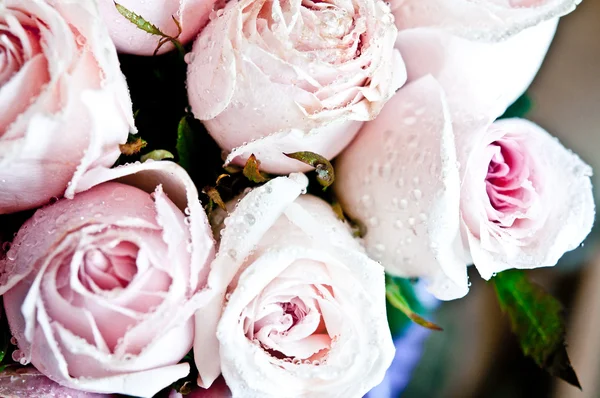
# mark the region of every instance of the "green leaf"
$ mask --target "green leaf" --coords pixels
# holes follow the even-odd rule
[[[193,129],[191,127],[187,116],[183,116],[180,120],[177,131],[177,137],[176,148],[179,160],[179,164],[190,173],[193,163],[193,154],[196,149],[195,143],[196,139]]]
[[[538,366],[555,376],[581,389],[576,373],[570,363],[565,346],[565,327],[562,315],[562,306],[560,302],[528,279],[524,272],[519,270],[509,270],[498,274],[490,281],[494,286],[501,309],[509,316],[513,332],[517,335],[523,352],[534,360]]]
[[[334,168],[328,160],[322,156],[312,152],[304,151],[303,152],[285,153],[285,156],[297,160],[314,167],[317,175],[317,180],[325,189],[334,183],[335,177]]]
[[[260,171],[259,166],[260,168],[260,161],[256,158],[254,154],[251,154],[246,163],[244,167],[243,172],[244,176],[254,183],[262,183],[268,181],[270,178],[266,175]]]
[[[166,150],[158,149],[150,152],[142,156],[141,156],[140,160],[143,162],[150,159],[152,160],[159,161],[165,159],[174,159],[174,155],[170,152]]]
[[[119,13],[123,16],[129,21],[134,24],[140,29],[146,32],[151,34],[156,35],[163,37],[170,37],[165,34],[157,27],[151,23],[147,21],[141,16],[131,11],[125,7],[119,4],[115,0],[114,4]]]
[[[415,312],[410,306],[408,301],[401,289],[401,285],[397,283],[397,278],[388,277],[386,280],[386,296],[389,303],[394,307],[402,312],[412,321],[419,325],[432,330],[441,331],[444,329],[435,324],[426,320]]]
[[[506,118],[512,118],[517,117],[521,118],[526,116],[530,112],[533,107],[533,102],[531,98],[525,93],[520,97],[511,105],[510,105],[502,116],[500,116],[501,119]]]

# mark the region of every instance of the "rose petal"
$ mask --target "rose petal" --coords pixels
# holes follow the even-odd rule
[[[364,241],[368,252],[385,266],[387,272],[404,277],[425,277],[429,282],[428,288],[436,297],[448,300],[464,296],[468,291],[466,269],[460,246],[459,213],[460,185],[456,157],[454,136],[444,94],[439,84],[430,75],[406,86],[395,95],[375,121],[367,123],[351,146],[336,161],[336,193],[344,209],[352,218],[360,220],[368,228]]]
[[[536,1],[484,0],[480,1],[460,0],[392,0],[391,7],[396,19],[396,24],[400,30],[423,27],[441,28],[469,39],[484,41],[499,41],[504,40],[524,30],[564,15],[570,13],[581,0],[544,0]]]
[[[527,30],[501,43],[479,43],[460,38],[435,29],[416,29],[400,31],[396,44],[405,59],[409,82],[429,74],[434,75],[446,93],[453,118],[463,114],[478,116],[491,114],[498,116],[525,91],[540,67],[555,32],[557,20],[553,20]]]

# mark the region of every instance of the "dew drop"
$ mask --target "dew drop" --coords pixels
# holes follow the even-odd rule
[[[422,193],[419,189],[415,189],[413,192],[413,195],[416,200],[420,200],[422,197]]]
[[[254,215],[249,213],[248,213],[244,215],[244,217],[245,221],[250,225],[254,225],[256,220]]]
[[[379,222],[379,221],[376,217],[372,217],[370,218],[369,218],[368,222],[371,227],[375,227],[378,226]]]
[[[407,219],[409,225],[414,226],[415,224],[415,219],[411,217],[409,219],[408,217],[408,221]]]
[[[402,229],[404,225],[403,226],[403,222],[399,219],[395,221],[394,226],[398,229]]]
[[[122,201],[126,200],[127,196],[127,193],[125,189],[120,187],[114,190],[112,196],[115,201]]]
[[[370,195],[366,194],[362,196],[360,200],[363,205],[365,206],[369,206],[371,202],[371,198]]]
[[[401,201],[400,199],[400,206],[402,209],[406,209],[408,206],[408,201],[406,199],[402,199]]]
[[[21,350],[17,349],[13,351],[12,356],[13,361],[18,362],[24,357],[24,353]]]
[[[399,187],[403,187],[404,185],[404,179],[401,177],[397,180],[396,185]]]
[[[413,116],[409,117],[406,117],[403,121],[405,125],[413,125],[417,122],[417,118]]]

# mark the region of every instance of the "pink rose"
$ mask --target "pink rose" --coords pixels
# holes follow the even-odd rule
[[[209,281],[214,286],[227,287],[226,304],[217,329],[223,376],[235,397],[361,396],[381,381],[394,356],[394,348],[386,318],[384,273],[381,266],[367,257],[347,226],[338,219],[328,204],[312,195],[300,195],[306,190],[307,180],[303,174],[293,174],[289,177],[277,178],[250,192],[238,202],[232,201],[228,206],[234,209],[225,220],[223,212],[214,215],[215,233],[222,227],[220,246]]]
[[[0,214],[9,213],[37,207],[46,203],[53,197],[61,197],[71,180],[74,184],[87,169],[95,167],[110,167],[120,154],[118,144],[126,141],[129,130],[134,128],[129,96],[125,80],[120,71],[116,52],[100,19],[94,2],[73,0],[5,0],[0,5]]]
[[[178,27],[173,18],[177,20],[182,30],[178,40],[184,44],[192,40],[207,23],[216,0],[116,0],[117,3],[154,25],[164,34],[174,37],[178,35]],[[148,33],[140,29],[117,11],[114,0],[98,0],[100,12],[108,28],[110,36],[119,52],[141,55],[152,55],[157,47],[162,37]],[[159,54],[175,48],[170,42],[161,47]]]
[[[221,304],[205,286],[214,252],[214,245],[209,226],[195,187],[185,171],[173,162],[149,162],[110,169],[94,169],[84,175],[72,200],[63,199],[39,210],[20,229],[5,259],[0,260],[0,293],[4,293],[4,304],[11,329],[18,342],[22,362],[31,362],[38,370],[64,386],[92,392],[110,392],[149,397],[189,373],[189,364],[177,364],[191,348],[195,337],[210,346],[216,345],[215,329],[210,329],[210,314],[218,314]],[[203,358],[199,371],[206,383],[210,384],[219,374],[218,359]],[[201,308],[205,309],[206,327],[195,327],[193,314]]]
[[[594,221],[594,204],[590,177],[593,173],[590,167],[539,126],[524,119],[508,119],[497,121],[487,128],[464,134],[462,139],[470,142],[459,148],[459,161],[464,162],[461,192],[461,217],[472,259],[482,277],[489,279],[495,273],[512,268],[535,268],[555,265],[563,253],[577,248],[589,233]]]
[[[262,1],[244,0],[229,2],[200,34],[189,57],[188,80],[188,97],[195,117],[203,121],[212,136],[225,151],[230,152],[226,162],[244,163],[251,154],[255,154],[265,171],[282,174],[306,168],[299,162],[285,157],[282,152],[311,151],[332,159],[353,139],[363,121],[374,119],[384,104],[405,81],[404,67],[398,52],[393,47],[397,32],[388,6],[381,0],[319,2],[294,0],[272,0]]]
[[[594,208],[589,167],[538,126],[524,120],[514,119],[492,123],[493,117],[485,116],[475,119],[461,119],[461,115],[450,114],[442,87],[431,77],[425,77],[400,89],[376,120],[365,125],[358,137],[337,161],[335,190],[349,216],[365,223],[367,231],[364,241],[370,255],[381,262],[389,273],[406,277],[422,277],[429,281],[428,289],[437,297],[446,300],[462,297],[468,292],[466,266],[473,262],[483,278],[489,279],[493,274],[510,268],[531,268],[554,265],[564,252],[576,248],[590,231],[594,218]]]
[[[440,28],[450,32],[470,39],[488,41],[500,41],[518,33],[523,30],[571,12],[581,0],[391,0],[391,7],[396,19],[397,26],[402,30],[412,28],[427,27]]]

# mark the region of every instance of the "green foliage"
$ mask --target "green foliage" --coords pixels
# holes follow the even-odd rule
[[[325,189],[334,183],[335,177],[334,168],[328,160],[322,156],[313,152],[303,151],[304,152],[299,152],[284,154],[288,157],[302,162],[315,168],[316,176],[317,180]]]
[[[178,163],[189,172],[191,172],[193,161],[193,157],[197,149],[196,144],[196,138],[194,132],[191,127],[188,116],[183,116],[180,121],[177,130],[177,137],[176,148],[179,160]]]
[[[443,329],[433,323],[426,320],[415,312],[414,307],[421,311],[422,307],[418,301],[409,280],[390,276],[386,276],[386,296],[391,308],[388,305],[388,320],[393,334],[397,333],[406,326],[408,320],[426,328],[433,330],[441,331]],[[393,308],[405,316],[399,318],[399,314],[391,311]]]
[[[178,29],[178,34],[174,37],[168,35],[162,32],[158,27],[144,19],[143,17],[133,12],[116,2],[113,2],[118,12],[130,22],[136,25],[140,29],[150,34],[160,36],[161,38],[153,54],[156,55],[158,51],[165,43],[170,42],[174,45],[182,56],[186,53],[181,43],[177,39],[183,31],[180,23],[173,15],[172,18]]]
[[[115,2],[113,2],[118,12],[129,21],[134,24],[140,29],[146,32],[151,34],[156,35],[163,37],[167,37],[159,28],[147,21],[141,16],[131,11],[125,7]]]
[[[500,118],[512,118],[517,117],[522,118],[526,116],[530,112],[533,107],[533,100],[529,97],[527,93],[525,93],[520,97],[510,106],[509,106],[505,112]]]
[[[560,302],[528,279],[524,272],[519,270],[509,270],[498,274],[491,281],[496,291],[501,309],[509,316],[512,328],[520,343],[523,353],[534,360],[536,364],[554,376],[558,377],[577,387],[581,388],[575,372],[570,363],[565,346],[565,328]]]

